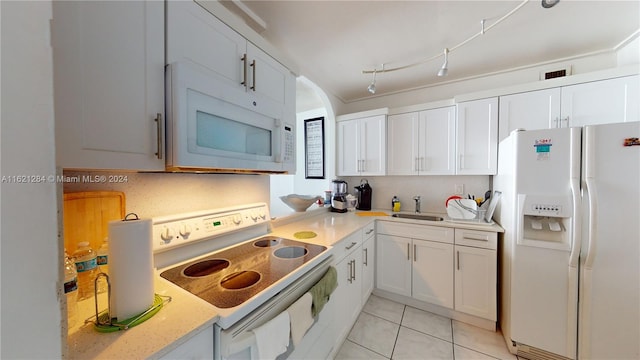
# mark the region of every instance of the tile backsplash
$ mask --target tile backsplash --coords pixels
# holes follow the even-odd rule
[[[226,174],[164,173],[141,173],[110,171],[64,171],[64,176],[70,179],[77,179],[78,182],[64,182],[63,186],[64,192],[95,191],[120,191],[125,193],[126,205],[126,212],[135,212],[141,217],[145,218],[176,214],[186,212],[205,210],[258,202],[270,203],[269,191],[270,187],[268,175]]]
[[[490,176],[372,176],[370,177],[343,177],[342,179],[348,182],[348,190],[352,195],[356,193],[354,187],[359,185],[362,178],[366,178],[373,190],[372,197],[372,207],[376,209],[391,210],[391,202],[393,195],[398,196],[401,202],[401,211],[414,211],[415,205],[413,197],[417,195],[421,196],[421,212],[427,212],[446,213],[445,202],[448,197],[454,194],[455,185],[464,185],[464,195],[469,194],[479,196],[483,196],[486,190],[490,189]]]

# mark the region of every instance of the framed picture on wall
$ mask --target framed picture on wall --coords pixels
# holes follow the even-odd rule
[[[324,158],[325,154],[324,149],[324,117],[315,118],[304,120],[305,152],[305,178],[310,179],[325,179],[325,167]]]

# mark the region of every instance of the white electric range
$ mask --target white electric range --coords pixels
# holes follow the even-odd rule
[[[153,218],[153,237],[154,263],[161,277],[193,295],[211,304],[219,315],[215,328],[215,358],[250,357],[253,348],[250,331],[275,317],[306,292],[322,277],[328,268],[331,260],[328,247],[269,235],[270,219],[267,204],[257,203],[233,207]]]

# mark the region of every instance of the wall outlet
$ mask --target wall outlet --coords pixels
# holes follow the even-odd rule
[[[459,195],[465,194],[464,193],[464,184],[455,184],[454,187],[454,194]]]

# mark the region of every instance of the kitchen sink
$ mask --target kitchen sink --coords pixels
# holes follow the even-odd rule
[[[444,221],[443,217],[435,216],[431,215],[411,214],[393,214],[392,217],[402,218],[419,220],[434,221]]]

